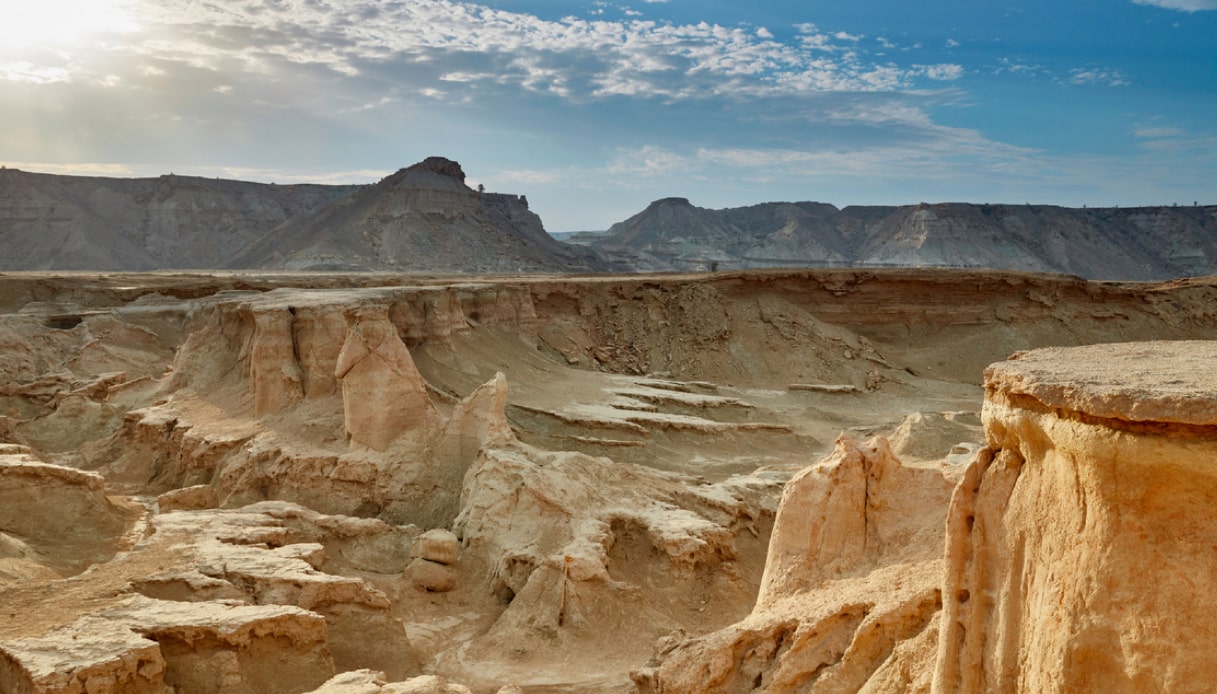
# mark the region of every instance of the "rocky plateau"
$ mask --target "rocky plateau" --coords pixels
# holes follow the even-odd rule
[[[1217,206],[1106,208],[1070,208],[1046,205],[945,203],[896,206],[851,206],[839,209],[830,204],[813,202],[771,203],[717,210],[696,207],[686,198],[664,198],[603,233],[572,234],[570,240],[593,248],[618,267],[644,271],[734,269],[787,267],[909,267],[996,268],[1027,271],[1065,273],[1098,280],[1157,280],[1217,274]]]
[[[1210,596],[1217,492],[1217,281],[1097,282],[1062,275],[942,269],[817,269],[618,276],[513,275],[485,278],[295,271],[287,261],[279,273],[0,273],[0,690],[6,694],[498,692],[1201,692],[1217,673],[1208,650],[1217,604]],[[298,259],[329,253],[301,233]]]

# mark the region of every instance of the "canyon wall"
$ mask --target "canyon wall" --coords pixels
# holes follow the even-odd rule
[[[1212,513],[1217,494],[1217,379],[1214,375],[1217,341],[1136,343],[1031,351],[986,371],[984,417],[987,445],[954,492],[947,524],[947,569],[943,585],[944,608],[934,692],[1067,692],[1071,691],[1176,692],[1208,690],[1216,666],[1207,645],[1217,633],[1217,602],[1205,587],[1217,576],[1217,532]]]

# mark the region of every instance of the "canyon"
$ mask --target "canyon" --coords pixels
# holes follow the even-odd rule
[[[297,271],[287,263],[277,272],[0,274],[0,690],[7,692],[834,692],[1073,691],[1101,686],[1121,691],[1199,691],[1212,669],[1203,647],[1214,603],[1206,597],[1217,418],[1211,367],[1217,336],[1217,281],[1209,277],[1148,284],[996,270],[816,269],[621,276],[526,274],[486,277]]]

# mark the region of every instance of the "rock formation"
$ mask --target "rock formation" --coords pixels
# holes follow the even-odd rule
[[[58,176],[7,169],[0,172],[0,235],[6,246],[0,270],[150,270],[196,268],[474,273],[724,270],[780,267],[926,267],[987,268],[1072,274],[1094,279],[1157,280],[1217,273],[1217,207],[1065,208],[1052,206],[950,203],[842,208],[815,202],[782,202],[719,210],[698,208],[685,198],[664,198],[603,233],[578,233],[568,245],[550,236],[523,196],[475,191],[467,186],[459,163],[432,156],[368,186],[275,185],[171,175],[145,179]]]
[[[353,444],[384,450],[396,438],[408,432],[430,433],[438,424],[438,417],[410,355],[388,318],[387,309],[382,307],[357,313],[337,358],[334,375],[341,380],[346,432]]]
[[[639,691],[672,694],[683,692],[783,692],[910,691],[918,689],[911,681],[890,687],[891,673],[911,670],[928,684],[928,666],[936,639],[940,595],[942,531],[946,502],[961,471],[950,466],[906,467],[890,453],[886,440],[879,437],[862,446],[843,436],[831,456],[800,472],[784,488],[767,556],[764,576],[753,612],[737,624],[703,636],[667,639],[649,666],[632,674]]]
[[[1192,395],[1213,355],[1205,342],[1104,347],[1131,339],[1209,340],[1217,336],[1217,286],[1211,278],[1150,285],[999,272],[804,270],[622,278],[512,277],[483,280],[356,274],[0,275],[0,691],[122,691],[499,691],[824,691],[923,692],[1006,672],[1009,662],[1035,663],[1021,681],[1183,688],[1170,671],[1201,682],[1196,664],[1171,665],[1155,634],[1208,633],[1162,605],[1187,598],[1183,577],[1204,574],[1204,472],[1213,422],[1189,419],[1209,401]],[[1136,592],[1129,561],[1099,547],[1149,556],[1160,595]],[[1030,352],[991,371],[986,395],[981,369],[1013,352],[1048,345],[1091,344],[1084,352]],[[1064,637],[1027,609],[1059,597]],[[1122,373],[1110,382],[1070,364],[1078,360]],[[1162,372],[1159,386],[1139,386],[1147,360]],[[1074,558],[1102,583],[1073,580]],[[1126,456],[1140,451],[1164,465],[1152,470]],[[1200,590],[1188,610],[1208,617]],[[1021,570],[1017,591],[999,572]],[[1173,542],[1150,554],[1143,541]]]
[[[449,272],[541,272],[598,270],[606,267],[593,253],[557,242],[544,232],[540,218],[529,210],[523,196],[480,193],[465,185],[465,175],[458,163],[441,157],[432,157],[393,174],[312,215],[294,218],[251,244],[226,265],[237,268],[285,268],[295,270],[375,270]]]
[[[460,164],[434,156],[371,185],[276,185],[172,175],[147,180],[49,175],[7,169],[0,171],[0,235],[7,249],[0,261],[0,270],[54,270],[139,271],[194,268],[262,268],[474,272],[560,271],[597,270],[606,267],[593,253],[554,241],[522,196],[476,192],[466,186]]]
[[[374,666],[400,677],[419,672],[399,623],[390,615],[388,598],[362,580],[319,571],[320,566],[341,570],[345,562],[327,551],[378,558],[359,567],[366,572],[394,570],[407,559],[410,535],[381,522],[324,516],[290,504],[271,503],[235,511],[166,513],[151,519],[153,532],[99,570],[78,575],[56,585],[28,584],[9,589],[5,603],[17,610],[0,629],[0,684],[14,692],[154,692],[181,691],[300,692],[324,682],[338,668]],[[45,515],[33,503],[18,507],[31,517]],[[48,588],[59,596],[53,608],[42,602]]]
[[[0,235],[7,249],[0,261],[0,270],[150,270],[179,268],[222,267],[239,251],[291,218],[311,214],[355,191],[358,186],[276,185],[172,175],[143,179],[64,176],[0,169]]]
[[[1217,495],[1217,412],[1216,343],[1181,341],[1035,350],[994,365],[986,372],[984,416],[987,445],[954,493],[949,514],[943,621],[934,684],[934,692],[1199,691],[1207,689],[1214,669],[1206,645],[1217,627],[1217,604],[1201,586],[1217,573],[1211,508]]]
[[[719,210],[699,209],[683,198],[665,198],[601,234],[580,234],[571,239],[594,248],[621,267],[639,270],[718,270],[791,266],[966,267],[1066,273],[1094,279],[1152,280],[1217,273],[1217,207],[1067,208],[1042,205],[1001,205],[953,203],[837,208],[820,202],[774,203]]]

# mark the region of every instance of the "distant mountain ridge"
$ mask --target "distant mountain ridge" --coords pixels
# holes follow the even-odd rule
[[[1217,274],[1217,206],[1113,208],[1070,208],[1040,205],[1002,205],[951,203],[898,206],[853,206],[840,209],[822,202],[772,203],[717,210],[696,207],[684,198],[663,198],[602,234],[578,234],[570,240],[592,247],[616,266],[646,271],[756,268],[787,266],[910,266],[992,268],[1073,274],[1092,279],[1160,280],[1174,277]]]
[[[476,191],[468,187],[459,163],[433,156],[370,185],[278,185],[174,175],[139,179],[63,176],[0,168],[0,271],[31,270],[144,271],[182,269],[268,269],[464,273],[685,271],[824,266],[990,268],[1072,274],[1091,279],[1154,280],[1217,274],[1217,206],[1108,208],[953,203],[839,208],[820,202],[777,202],[717,210],[698,207],[685,198],[663,198],[603,233],[581,232],[563,235],[566,244],[549,235],[523,196]]]
[[[279,268],[297,270],[398,270],[440,272],[538,272],[599,270],[605,266],[594,253],[556,241],[545,232],[540,218],[529,210],[525,197],[475,191],[465,184],[465,174],[457,162],[433,156],[355,192],[316,213],[295,218],[272,230],[230,261],[231,268]]]
[[[465,175],[458,163],[436,156],[397,172],[372,185],[279,185],[172,175],[141,179],[66,176],[0,169],[0,270],[59,270],[140,271],[182,269],[378,270],[459,273],[472,272],[556,272],[600,270],[605,266],[593,252],[552,240],[522,196],[478,192],[465,185]]]
[[[135,179],[55,175],[0,168],[0,242],[5,250],[0,255],[0,270],[144,270],[224,267],[235,254],[270,230],[292,218],[311,213],[357,190],[360,186],[278,185],[174,175]]]

